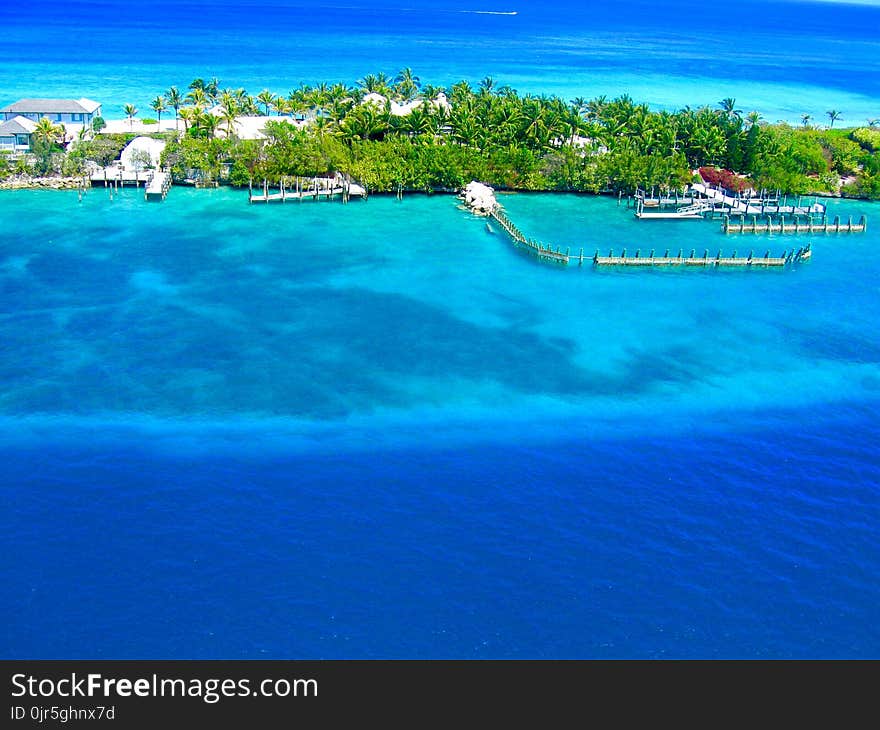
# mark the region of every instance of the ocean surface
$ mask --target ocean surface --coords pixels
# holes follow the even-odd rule
[[[813,236],[814,260],[783,271],[603,271],[538,265],[444,195],[249,207],[246,191],[173,189],[164,203],[148,203],[133,188],[120,194],[22,191],[0,193],[0,558],[0,656],[14,658],[880,657],[880,330],[880,225],[864,234]],[[712,222],[641,223],[610,197],[508,194],[501,201],[527,234],[573,249],[669,247],[783,251],[794,238],[724,237]],[[830,214],[880,220],[879,205],[836,200]]]
[[[813,236],[813,261],[784,271],[606,271],[538,265],[443,195],[249,207],[245,192],[174,189],[163,204],[145,203],[141,191],[42,192],[0,191],[0,656],[11,658],[879,657],[880,653],[880,205],[832,201],[830,215],[869,217],[867,234]],[[222,85],[287,92],[303,81],[346,80],[410,65],[424,81],[442,84],[491,76],[522,91],[578,96],[630,94],[660,107],[711,104],[728,95],[771,120],[840,109],[845,125],[880,116],[880,8],[832,3],[740,2],[724,9],[691,3],[428,2],[244,3],[157,0],[147,5],[48,0],[38,5],[0,5],[0,105],[28,96],[90,96],[116,118],[127,101],[141,107],[169,85],[217,75]],[[639,223],[612,198],[504,194],[504,207],[526,234],[571,249],[784,250],[793,238],[723,236],[713,222]]]
[[[135,103],[142,117],[154,115],[147,103],[173,84],[184,89],[195,76],[220,78],[221,88],[245,86],[253,94],[264,88],[283,95],[305,83],[341,81],[350,84],[370,73],[394,74],[408,66],[425,82],[443,86],[465,79],[474,84],[487,75],[522,92],[560,94],[563,98],[629,95],[656,108],[715,105],[724,97],[734,97],[743,111],[757,110],[766,119],[799,122],[803,113],[824,124],[828,109],[842,112],[841,124],[857,125],[880,115],[880,3],[804,2],[745,0],[721,5],[690,0],[631,0],[626,3],[585,0],[538,2],[531,0],[369,0],[280,0],[159,0],[139,5],[108,0],[45,0],[39,3],[0,3],[0,107],[23,97],[89,97],[103,103],[106,118],[123,118],[122,105]]]

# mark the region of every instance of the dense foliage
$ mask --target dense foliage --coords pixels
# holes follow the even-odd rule
[[[352,89],[340,84],[298,88],[285,97],[264,90],[252,97],[243,89],[221,89],[218,80],[195,79],[184,92],[173,86],[149,105],[158,114],[173,115],[179,134],[171,133],[164,161],[178,178],[225,180],[237,185],[345,172],[373,191],[457,189],[473,178],[503,189],[631,192],[635,187],[677,187],[690,182],[697,167],[731,171],[722,182],[738,189],[750,185],[792,193],[836,192],[878,198],[878,154],[880,131],[871,127],[852,129],[831,128],[841,114],[835,111],[829,129],[811,128],[807,114],[801,126],[765,123],[756,111],[744,115],[733,99],[724,99],[717,107],[656,112],[628,97],[564,100],[557,97],[520,95],[486,77],[476,89],[463,81],[445,90],[424,84],[407,68],[393,79],[384,74],[368,75]],[[103,137],[73,145],[73,155],[105,165],[119,142]],[[236,117],[276,114],[265,128],[265,140],[242,140],[237,137]],[[129,120],[138,110],[126,104]]]

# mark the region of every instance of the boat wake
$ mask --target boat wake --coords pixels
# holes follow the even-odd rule
[[[518,11],[499,11],[477,10],[460,10],[459,13],[468,14],[478,14],[493,15],[510,16],[514,16],[518,15]]]

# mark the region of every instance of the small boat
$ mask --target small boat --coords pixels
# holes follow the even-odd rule
[[[486,224],[486,229],[488,233],[494,234],[495,232],[494,230],[488,222]]]

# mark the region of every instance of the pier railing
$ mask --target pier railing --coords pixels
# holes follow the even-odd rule
[[[783,251],[781,256],[772,257],[768,249],[763,256],[755,256],[753,250],[746,256],[738,256],[738,252],[734,250],[732,256],[724,256],[720,249],[715,256],[710,256],[708,249],[704,249],[702,256],[698,255],[695,249],[691,249],[688,255],[684,255],[683,249],[679,249],[677,255],[670,255],[670,250],[666,249],[662,256],[657,256],[653,248],[648,255],[643,256],[641,250],[637,249],[634,255],[627,255],[627,248],[619,255],[615,255],[612,249],[607,256],[601,256],[598,249],[592,260],[595,266],[693,266],[716,267],[781,267],[810,259],[812,254],[809,242],[805,247]]]
[[[653,248],[645,256],[638,247],[633,254],[628,254],[626,247],[617,256],[612,250],[604,257],[597,248],[594,257],[585,256],[583,247],[578,254],[571,255],[568,248],[564,253],[558,249],[554,250],[526,237],[504,212],[496,208],[490,215],[517,245],[541,260],[567,265],[574,260],[579,265],[592,261],[594,266],[658,267],[673,266],[698,267],[721,267],[758,268],[781,267],[809,260],[812,255],[811,244],[796,248],[786,249],[778,256],[772,256],[768,248],[763,255],[756,255],[753,249],[744,256],[739,255],[737,249],[730,255],[726,255],[719,249],[715,255],[710,255],[708,248],[700,255],[692,248],[686,255],[684,249],[679,249],[677,253],[670,255],[670,249],[666,249],[661,256]]]
[[[550,247],[532,239],[525,237],[522,233],[503,211],[497,208],[489,214],[500,225],[511,238],[517,246],[524,248],[527,252],[542,260],[567,266],[570,258],[568,249],[564,254],[558,247],[555,251]]]
[[[867,228],[867,219],[865,215],[861,216],[858,223],[854,223],[851,215],[845,225],[841,223],[840,216],[836,216],[832,222],[815,223],[812,219],[801,221],[800,217],[795,216],[794,222],[786,222],[785,216],[780,216],[778,223],[774,222],[773,217],[768,215],[765,222],[758,223],[758,216],[752,216],[751,221],[747,222],[743,216],[739,222],[731,222],[729,215],[724,215],[723,229],[724,233],[778,233],[782,234],[821,233],[850,233],[865,232]]]

